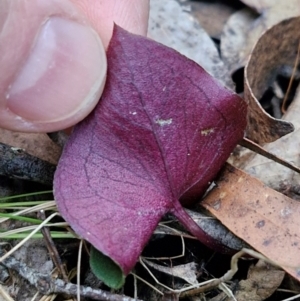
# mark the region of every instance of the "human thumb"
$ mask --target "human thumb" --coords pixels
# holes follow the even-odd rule
[[[0,4],[0,63],[1,67],[0,80],[0,127],[14,130],[32,132],[50,132],[69,127],[81,120],[95,107],[103,90],[106,73],[106,57],[104,48],[98,35],[83,15],[70,0],[32,0],[28,1],[20,0],[2,0]]]

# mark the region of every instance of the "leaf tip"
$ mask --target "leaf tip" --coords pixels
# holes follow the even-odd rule
[[[102,253],[98,250],[92,246],[90,252],[90,266],[92,271],[98,279],[103,280],[104,284],[110,287],[110,288],[117,289],[121,288],[124,284],[126,277],[119,265],[118,265],[110,258]]]

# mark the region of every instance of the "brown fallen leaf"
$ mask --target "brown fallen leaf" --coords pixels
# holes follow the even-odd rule
[[[249,31],[247,42],[244,49],[245,55],[245,59],[249,55],[253,46],[258,39],[264,31],[284,20],[286,20],[292,17],[300,16],[300,0],[294,0],[284,1],[280,0],[270,1],[263,1],[262,3],[258,3],[258,1],[242,0],[245,4],[249,3],[253,7],[255,7],[257,11],[261,13],[260,17],[254,21]]]
[[[211,37],[215,39],[220,39],[224,26],[230,16],[235,12],[235,8],[222,2],[197,1],[188,1],[189,6],[190,5],[192,14],[199,22],[203,28],[208,34]]]
[[[222,32],[221,39],[220,48],[222,56],[223,61],[228,72],[231,76],[239,69],[244,67],[246,63],[245,58],[245,52],[244,48],[247,43],[247,36],[250,27],[254,21],[258,16],[254,11],[248,8],[244,8],[236,12],[230,16],[225,25]]]
[[[247,280],[240,280],[235,296],[237,300],[241,300],[262,301],[271,296],[279,286],[284,278],[285,272],[261,260],[259,260],[256,265],[251,266],[248,271]]]
[[[0,128],[0,142],[11,146],[23,149],[29,154],[36,157],[48,162],[56,165],[60,156],[61,152],[61,148],[52,141],[46,134],[40,133],[39,134],[33,133],[27,133],[15,132]]]
[[[229,19],[224,28],[221,40],[221,51],[223,60],[226,68],[231,75],[238,69],[243,68],[247,62],[245,73],[245,98],[249,105],[249,113],[247,133],[247,137],[258,143],[269,143],[289,133],[293,130],[292,126],[288,123],[274,118],[265,113],[258,101],[262,97],[264,92],[271,86],[280,70],[284,66],[293,66],[296,58],[298,43],[300,38],[299,27],[299,18],[291,18],[273,26],[281,20],[278,20],[270,23],[267,27],[263,26],[264,30],[269,27],[274,26],[260,37],[261,31],[255,37],[251,36],[251,28],[255,27],[257,23],[262,24],[260,19],[255,18],[255,13],[248,9],[244,9],[232,15]],[[258,39],[258,41],[253,50],[250,57],[250,51]],[[280,18],[285,19],[289,14],[283,15]],[[279,4],[277,10],[286,4]],[[287,3],[286,10],[290,7]]]
[[[271,8],[272,6],[280,4],[281,0],[241,0],[242,2],[253,9],[254,9],[260,13],[262,13],[267,9]]]
[[[267,24],[273,20],[279,19],[278,20],[280,21],[287,18],[294,16],[296,16],[300,14],[299,0],[291,0],[287,1],[277,0],[242,0],[240,1],[262,14],[266,14],[266,16],[264,16],[265,23]]]
[[[228,87],[233,88],[234,86],[230,76],[228,75],[223,62],[220,57],[218,50],[210,37],[207,33],[201,26],[198,21],[194,18],[186,5],[178,3],[178,1],[172,0],[165,1],[153,0],[150,3],[150,11],[148,29],[148,36],[153,39],[165,45],[174,49],[196,62],[212,75]]]
[[[153,262],[144,258],[143,257],[143,262],[147,264],[149,266],[156,270],[166,274],[172,277],[176,277],[180,278],[184,280],[188,283],[194,285],[194,284],[198,284],[197,277],[198,265],[194,262],[192,262],[184,264],[171,267],[161,265]]]
[[[238,12],[237,16],[233,16],[228,20],[228,24],[225,25],[221,45],[225,43],[228,45],[233,45],[238,46],[233,48],[233,53],[227,53],[227,55],[235,60],[235,66],[244,66],[247,62],[252,49],[255,44],[263,32],[282,21],[300,15],[300,0],[291,0],[287,1],[275,0],[266,0],[262,1],[258,0],[241,0],[248,6],[260,13],[255,19],[255,14],[248,13],[245,11]],[[237,39],[236,34],[231,34],[228,28],[240,34],[238,38],[243,40],[243,43],[236,44],[235,41]],[[242,32],[238,29],[234,25],[242,26],[243,30]],[[235,23],[238,17],[239,21],[239,25]],[[222,57],[226,56],[226,53],[222,53]],[[233,68],[231,72],[235,72]]]
[[[277,190],[281,190],[287,188],[290,190],[295,190],[299,187],[300,175],[288,169],[284,168],[273,162],[265,159],[259,156],[254,156],[244,167],[245,171],[261,179],[267,185]],[[292,122],[295,128],[295,131],[287,135],[272,143],[265,145],[264,148],[268,151],[277,155],[294,164],[299,166],[300,162],[299,154],[300,138],[299,134],[300,126],[299,111],[300,113],[300,88],[298,87],[292,103],[283,117],[284,120]],[[298,18],[297,18],[286,21],[288,24],[297,22],[298,27],[300,23],[299,18]],[[266,76],[264,68],[258,75],[261,79]],[[275,55],[279,62],[284,58],[280,58],[281,54]],[[295,43],[293,47],[296,47]]]
[[[300,280],[300,236],[299,232],[300,224],[300,206],[299,202],[293,200],[268,187],[258,180],[239,170],[228,164],[226,164],[221,173],[217,182],[217,186],[209,193],[202,203],[202,205],[221,221],[225,226],[259,252],[281,267],[298,280]]]
[[[285,168],[274,162],[266,159],[260,156],[255,155],[252,159],[248,161],[244,168],[246,172],[260,179],[266,184],[276,190],[288,189],[297,194],[299,199],[299,192],[297,192],[297,187],[299,187],[300,179],[300,175],[289,169]],[[295,131],[283,137],[272,143],[265,145],[264,149],[281,157],[287,161],[299,166],[300,162],[299,152],[300,140],[299,132],[300,130],[300,121],[299,117],[300,111],[300,88],[298,87],[295,97],[287,112],[283,118],[292,122],[295,127]]]
[[[282,22],[274,26],[263,34],[255,46],[245,69],[245,88],[244,95],[245,99],[249,104],[247,136],[252,140],[259,143],[269,143],[291,132],[293,128],[289,122],[273,118],[267,114],[261,115],[262,108],[258,101],[263,95],[268,88],[272,85],[278,74],[284,66],[289,66],[293,67],[297,57],[298,46],[300,39],[300,17],[296,17]]]
[[[243,301],[263,301],[267,298],[271,296],[279,286],[284,278],[285,272],[281,270],[277,267],[271,265],[267,263],[262,260],[259,260],[256,265],[251,266],[248,272],[247,279],[240,281],[237,285],[234,291],[234,295],[236,300]],[[216,300],[228,301],[233,300],[226,296],[224,292],[216,296],[210,301],[218,301]]]

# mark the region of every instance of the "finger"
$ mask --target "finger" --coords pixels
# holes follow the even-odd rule
[[[75,4],[79,7],[79,8],[88,18],[101,37],[101,38],[106,48],[112,35],[113,24],[115,23],[132,33],[143,35],[147,35],[147,30],[149,10],[149,0],[105,0],[101,1],[89,0],[70,0]]]
[[[32,0],[28,1],[18,0],[1,0],[0,5],[0,63],[1,67],[0,80],[0,127],[21,131],[54,131],[73,125],[86,116],[96,104],[102,92],[105,80],[106,68],[106,60],[105,51],[98,34],[91,26],[86,17],[78,7],[68,0]]]

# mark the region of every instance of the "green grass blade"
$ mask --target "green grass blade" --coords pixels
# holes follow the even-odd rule
[[[0,213],[0,217],[3,217],[15,220],[24,221],[22,222],[27,222],[35,224],[40,224],[42,221],[38,219],[26,217],[23,216],[15,215],[8,213]]]
[[[40,201],[18,202],[4,203],[0,204],[0,209],[4,209],[11,208],[9,209],[16,207],[26,207],[33,206],[45,203],[53,200],[46,200],[44,201]]]
[[[79,238],[70,232],[67,232],[51,231],[51,236],[53,239],[57,239],[74,238]],[[7,237],[1,239],[23,239],[31,232],[24,232],[20,233],[12,234],[5,236]],[[43,238],[43,237],[42,233],[38,232],[40,233],[36,233],[30,238],[35,238],[35,239],[39,238]]]
[[[51,190],[48,191],[36,192],[24,194],[17,195],[13,196],[5,197],[0,198],[0,202],[5,202],[7,200],[19,198],[23,198],[24,197],[40,195],[49,193],[53,193],[53,191]]]

